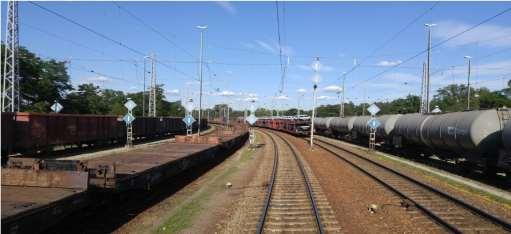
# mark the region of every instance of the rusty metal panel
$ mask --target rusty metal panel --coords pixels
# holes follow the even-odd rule
[[[1,144],[2,156],[6,156],[11,153],[12,153],[14,149],[15,135],[15,126],[16,122],[14,120],[14,113],[10,112],[3,112],[1,115]]]
[[[147,189],[163,180],[194,166],[217,157],[222,157],[221,150],[229,150],[237,146],[241,145],[241,141],[247,139],[248,135],[245,131],[245,133],[233,135],[228,138],[225,138],[223,143],[214,145],[206,144],[167,143],[148,148],[143,148],[121,153],[91,159],[87,161],[88,169],[98,168],[104,165],[116,165],[109,172],[115,171],[114,175],[110,174],[107,177],[105,174],[95,175],[90,174],[90,185],[97,187],[114,189],[119,191],[133,189]]]
[[[55,224],[63,218],[71,213],[79,210],[86,206],[90,201],[88,195],[84,190],[76,189],[50,188],[34,187],[6,186],[2,185],[1,216],[1,227],[2,233],[38,233]]]
[[[88,185],[88,172],[80,171],[60,171],[38,170],[17,169],[11,168],[5,168],[1,170],[2,185],[15,186],[29,186],[36,187],[59,188],[63,188],[86,189]]]

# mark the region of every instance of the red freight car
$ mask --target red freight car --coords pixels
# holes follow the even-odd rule
[[[297,135],[308,135],[310,130],[310,122],[308,118],[286,117],[274,117],[270,118],[259,118],[256,122],[256,126],[268,128],[286,132]]]
[[[2,113],[2,155],[17,153],[33,153],[42,150],[52,151],[56,146],[65,147],[80,147],[84,145],[110,144],[116,142],[124,142],[126,139],[126,127],[121,117],[110,115],[89,115],[67,114],[49,114],[19,112],[15,113]],[[137,117],[133,123],[135,139],[159,137],[186,132],[185,125],[180,117]],[[201,120],[202,129],[207,128],[207,120]],[[193,129],[197,128],[196,122]]]
[[[48,114],[19,112],[14,114],[10,113],[13,116],[11,121],[7,124],[2,121],[2,130],[8,130],[2,138],[2,147],[10,148],[10,152],[34,152],[38,150],[48,150],[55,146],[63,146],[70,145],[81,146],[81,144],[88,144],[102,142],[108,142],[121,139],[126,134],[121,134],[125,126],[119,121],[117,116],[80,115],[58,114]]]

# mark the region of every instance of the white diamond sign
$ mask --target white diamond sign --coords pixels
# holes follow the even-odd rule
[[[191,126],[196,120],[192,117],[194,116],[188,115],[187,116],[182,119],[182,120],[187,126]]]
[[[369,120],[367,124],[369,127],[374,129],[378,128],[381,124],[382,123],[378,120],[379,119],[373,118]]]
[[[380,108],[376,105],[374,103],[370,105],[367,109],[367,111],[370,111],[368,112],[372,114],[370,115],[376,115],[380,110]]]
[[[257,121],[257,117],[256,117],[252,114],[248,117],[247,117],[246,121],[251,125],[252,125]]]
[[[51,106],[51,108],[54,112],[59,113],[63,108],[63,107],[60,103],[56,102]]]
[[[130,113],[126,114],[123,118],[123,121],[127,124],[131,124],[135,119],[135,117]]]
[[[129,100],[123,105],[130,111],[138,105],[130,99],[131,100]]]

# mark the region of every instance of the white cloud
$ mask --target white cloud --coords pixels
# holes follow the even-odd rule
[[[272,44],[259,40],[255,40],[255,43],[268,52],[273,53],[271,54],[279,55],[280,52],[278,43],[275,42],[271,43]],[[282,53],[284,57],[284,63],[289,62],[289,57],[286,58],[287,55],[291,55],[294,54],[294,51],[291,46],[283,45],[281,47]],[[248,44],[244,43],[246,44],[245,46],[250,48],[251,44]]]
[[[392,61],[388,61],[384,60],[379,62],[375,65],[378,66],[386,67],[395,66],[403,62],[400,60]]]
[[[95,76],[97,77],[92,77],[87,79],[87,81],[88,81],[95,82],[93,81],[102,82],[108,82],[112,81],[112,79],[104,76]]]
[[[230,2],[226,1],[216,1],[215,3],[221,7],[230,14],[233,15],[235,15],[237,12],[237,10]]]
[[[168,90],[165,92],[169,95],[174,96],[178,96],[180,92],[179,91],[178,89],[171,89],[173,90]]]
[[[218,93],[219,96],[229,97],[231,96],[235,96],[236,94],[236,93],[231,91],[225,90],[223,91]]]
[[[332,67],[324,64],[320,64],[319,70],[320,74],[322,72],[330,72],[336,70]],[[305,65],[301,64],[303,65],[297,65],[298,68],[307,71],[313,71],[313,69],[311,65]]]
[[[478,26],[478,27],[459,36],[446,43],[447,46],[451,46],[453,47],[471,44],[477,42],[479,46],[490,47],[507,47],[511,46],[511,41],[509,37],[511,33],[511,27],[500,26],[493,24],[486,24]],[[437,26],[432,28],[432,37],[444,40],[465,30],[469,29],[472,25],[456,21],[442,21],[437,23]]]
[[[323,96],[319,96],[318,95],[317,100],[328,100],[335,99],[333,97],[322,95]]]
[[[254,41],[261,47],[271,53],[276,54],[277,54],[277,51],[271,46],[267,43],[259,40]]]
[[[478,82],[482,80],[494,79],[503,75],[511,73],[511,60],[504,60],[500,61],[482,64],[473,64],[472,68],[471,77],[472,82]],[[431,84],[437,86],[442,86],[452,84],[456,79],[456,83],[466,83],[467,70],[467,66],[458,66],[438,74],[431,76]]]
[[[248,97],[244,99],[245,101],[250,102],[255,101],[253,102],[260,100],[256,97]]]
[[[277,96],[273,99],[280,100],[289,100],[289,97],[288,97],[284,95],[281,95]]]
[[[343,91],[342,90],[342,88],[338,86],[334,85],[330,85],[330,86],[325,87],[323,90],[327,92],[335,92],[335,93]]]
[[[297,89],[297,92],[303,94],[307,92],[307,90],[303,88],[299,88],[301,89]]]

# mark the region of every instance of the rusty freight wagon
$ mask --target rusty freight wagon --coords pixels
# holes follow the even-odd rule
[[[48,152],[61,149],[87,147],[99,145],[106,145],[125,142],[126,138],[126,129],[125,124],[119,116],[109,115],[90,115],[68,114],[57,114],[53,113],[49,114],[37,113],[17,112],[15,113],[2,113],[2,155],[20,154],[33,155],[42,152]],[[185,126],[180,117],[137,117],[133,124],[134,128],[134,134],[137,139],[145,139],[182,133],[186,130]],[[207,128],[207,120],[201,120],[202,129]],[[197,128],[197,124],[194,124],[194,128]]]

